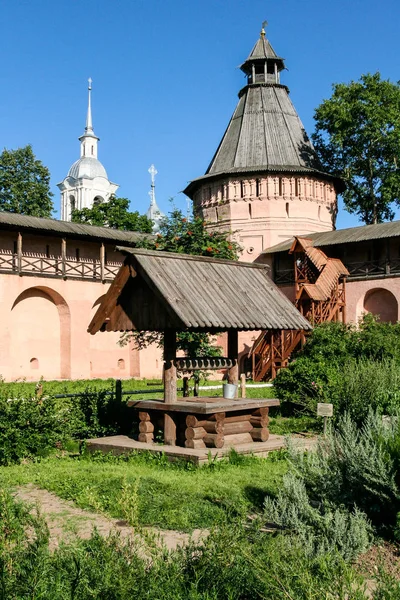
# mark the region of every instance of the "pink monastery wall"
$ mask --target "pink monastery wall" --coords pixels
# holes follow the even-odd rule
[[[0,301],[2,321],[2,335],[0,339],[0,376],[7,380],[24,379],[30,381],[44,379],[121,378],[137,377],[160,378],[162,373],[161,351],[154,346],[140,352],[131,346],[120,347],[118,341],[121,336],[117,333],[99,333],[94,336],[87,333],[87,327],[110,284],[88,279],[64,279],[60,277],[45,277],[35,273],[35,269],[48,267],[47,260],[52,266],[56,258],[61,257],[59,237],[23,234],[23,261],[40,259],[40,263],[31,263],[26,267],[31,271],[29,275],[7,272],[0,273]],[[79,272],[82,263],[99,259],[99,243],[67,240],[67,257],[69,264],[76,267]],[[15,263],[15,232],[3,231],[1,235],[0,259],[9,260],[2,267],[10,268],[10,264]],[[122,263],[122,257],[110,246],[107,250],[108,263]]]

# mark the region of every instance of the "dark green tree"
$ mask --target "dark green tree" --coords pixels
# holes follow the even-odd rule
[[[90,208],[76,209],[72,211],[72,221],[78,223],[86,223],[92,225],[109,227],[115,229],[148,233],[152,233],[152,222],[145,215],[141,215],[138,211],[129,212],[129,200],[126,198],[120,198],[113,195],[108,201],[96,203]]]
[[[52,199],[53,194],[50,190],[50,172],[34,155],[31,145],[13,150],[4,149],[0,156],[0,210],[15,213],[33,216],[50,218],[54,209]]]
[[[313,136],[314,145],[322,163],[326,170],[344,179],[347,187],[342,196],[347,210],[358,215],[365,224],[379,223],[394,217],[393,205],[400,205],[400,172],[398,163],[400,159],[400,82],[393,83],[388,80],[382,80],[379,73],[362,75],[359,81],[352,81],[347,84],[334,84],[331,98],[324,101],[315,111],[316,130]]]

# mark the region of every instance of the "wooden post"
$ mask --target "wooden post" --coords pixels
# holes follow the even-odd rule
[[[65,277],[66,273],[66,239],[64,238],[62,238],[61,248],[62,266],[62,276]]]
[[[122,402],[122,381],[118,379],[115,382],[115,391],[116,401],[118,402]]]
[[[176,355],[176,330],[164,330],[164,372],[163,376],[164,382],[164,402],[168,404],[177,402],[177,381],[175,361]]]
[[[17,260],[18,272],[21,276],[22,270],[22,235],[19,231],[18,233],[17,240]]]
[[[228,358],[232,359],[235,361],[233,366],[228,370],[228,383],[238,385],[238,331],[234,329],[228,329]]]
[[[188,397],[189,395],[189,378],[188,376],[184,376],[183,379],[183,397]]]
[[[105,247],[103,242],[100,247],[100,277],[101,281],[104,281],[105,277]]]
[[[243,372],[240,376],[241,399],[242,398],[246,398],[246,376]]]

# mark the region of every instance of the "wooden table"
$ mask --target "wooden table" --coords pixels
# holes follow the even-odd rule
[[[187,448],[219,448],[253,442],[266,442],[269,436],[269,407],[279,405],[279,399],[246,399],[230,400],[221,398],[203,397],[188,397],[172,403],[165,403],[159,400],[129,401],[128,405],[139,411],[139,441],[148,443],[154,441],[154,432],[158,429],[163,431],[165,444],[183,446]]]

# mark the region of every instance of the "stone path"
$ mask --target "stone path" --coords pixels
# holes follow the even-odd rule
[[[123,537],[134,537],[140,535],[134,528],[129,526],[126,521],[109,518],[102,514],[81,509],[75,506],[73,502],[62,499],[48,491],[31,484],[17,488],[15,495],[18,499],[33,505],[37,505],[45,519],[50,533],[50,548],[53,550],[58,547],[61,541],[68,542],[76,538],[89,539],[95,526],[100,535],[107,536],[113,532],[118,532]],[[208,530],[195,529],[191,535],[172,530],[162,530],[154,528],[143,528],[143,531],[158,538],[159,545],[163,545],[170,550],[174,549],[181,545],[186,545],[191,540],[198,542],[205,538],[208,534]]]

